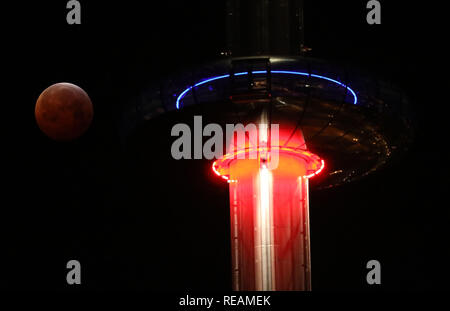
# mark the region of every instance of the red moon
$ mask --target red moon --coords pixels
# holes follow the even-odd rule
[[[35,110],[35,116],[38,126],[46,135],[55,140],[60,141],[68,141],[80,137],[89,127],[93,118],[93,107],[90,99],[88,95],[82,88],[70,83],[57,83],[44,90],[40,95],[36,103]]]

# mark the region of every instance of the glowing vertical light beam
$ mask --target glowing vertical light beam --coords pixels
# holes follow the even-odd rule
[[[256,270],[259,275],[257,287],[260,290],[274,290],[272,272],[273,267],[272,240],[271,230],[272,224],[272,218],[271,189],[271,174],[267,167],[263,165],[260,170],[259,175],[260,192],[259,201],[259,208],[258,212],[259,216],[259,232],[257,231],[256,241],[260,241],[256,247],[259,248],[259,260],[256,261]]]

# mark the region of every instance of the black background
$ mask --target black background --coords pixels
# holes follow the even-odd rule
[[[51,2],[36,2],[2,5],[3,96],[2,101],[2,201],[0,211],[0,288],[72,290],[128,289],[173,291],[226,291],[231,289],[227,185],[212,175],[209,162],[194,160],[183,162],[170,160],[170,128],[154,124],[147,125],[130,146],[120,143],[117,121],[126,102],[149,84],[191,65],[218,58],[225,47],[225,28],[224,3],[220,1],[128,1],[116,3],[108,1],[82,1],[82,25],[66,25],[66,1]],[[449,236],[447,111],[449,80],[446,74],[448,66],[447,44],[449,27],[444,22],[445,9],[436,4],[417,4],[406,1],[382,1],[382,25],[370,26],[366,23],[366,1],[306,1],[305,13],[306,44],[313,49],[310,56],[354,66],[394,82],[408,93],[416,119],[416,140],[408,154],[384,170],[357,183],[311,194],[311,226],[313,289],[318,291],[431,290],[448,289]],[[51,84],[63,81],[77,84],[89,94],[95,109],[94,121],[88,132],[80,139],[67,143],[55,143],[41,133],[34,120],[34,105],[40,93]],[[82,286],[69,286],[66,282],[66,262],[71,259],[80,260],[82,267]],[[366,282],[366,262],[372,259],[380,260],[382,268],[382,286],[369,286]],[[151,136],[167,137],[155,143]]]

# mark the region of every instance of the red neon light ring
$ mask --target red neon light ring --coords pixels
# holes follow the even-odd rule
[[[313,177],[321,173],[323,170],[325,166],[325,163],[323,159],[321,159],[321,165],[319,169],[313,173],[308,175],[302,176],[300,177],[307,178],[308,178],[308,179]]]
[[[248,148],[239,150],[229,153],[225,155],[221,158],[213,162],[212,169],[214,173],[230,183],[233,182],[238,182],[235,180],[230,180],[229,176],[226,171],[231,161],[238,160],[242,160],[236,157],[244,152],[246,155],[245,159],[249,159],[248,155],[257,153],[263,151],[267,151],[267,147],[260,147],[258,148]],[[316,168],[315,170],[307,175],[299,176],[299,178],[311,178],[320,174],[323,170],[325,166],[325,161],[318,156],[308,151],[300,149],[296,149],[287,147],[281,147],[271,147],[271,149],[278,149],[280,153],[290,154],[303,159],[311,165],[308,166]]]

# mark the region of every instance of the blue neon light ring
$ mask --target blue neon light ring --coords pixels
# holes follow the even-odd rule
[[[354,100],[353,104],[356,105],[358,101],[356,93],[348,86],[338,81],[325,76],[314,74],[310,74],[305,72],[289,71],[275,70],[270,73],[277,74],[288,74],[305,76],[309,76],[329,81],[334,83],[345,88],[353,94]],[[193,87],[197,87],[212,81],[218,80],[230,77],[231,75],[227,74],[210,78],[197,83],[193,86],[191,86],[186,89],[177,97],[176,104],[176,108],[180,110],[180,102],[185,96]],[[252,74],[266,74],[268,71],[253,71]],[[238,73],[233,74],[237,76],[247,75],[249,72],[242,72]]]

